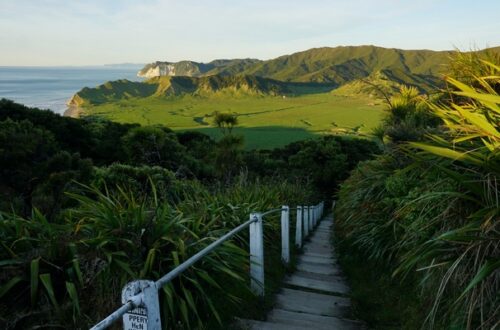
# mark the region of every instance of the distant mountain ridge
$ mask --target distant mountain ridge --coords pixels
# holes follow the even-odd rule
[[[443,82],[441,75],[454,51],[405,50],[372,46],[331,47],[316,48],[264,61],[252,59],[217,60],[207,63],[188,61],[172,62],[156,62],[145,66],[138,74],[149,79],[143,82],[134,82],[123,80],[108,82],[95,88],[84,88],[74,95],[68,103],[72,106],[94,105],[134,98],[176,96],[187,94],[206,96],[221,94],[234,96],[245,95],[298,95],[306,93],[322,93],[330,91],[335,94],[347,96],[363,94],[377,99],[397,91],[401,85],[415,86],[422,92],[426,93],[442,86]],[[500,55],[500,46],[486,50]]]
[[[217,60],[206,64],[188,61],[174,63],[164,62],[157,62],[146,66],[139,74],[145,76],[164,76],[171,75],[206,76],[215,74],[224,75],[250,75],[290,82],[303,82],[326,83],[331,84],[337,87],[361,79],[366,79],[381,74],[399,84],[405,84],[414,85],[424,92],[436,87],[436,84],[440,84],[440,76],[454,51],[408,50],[370,46],[347,46],[315,48],[265,61],[249,59],[243,60]],[[500,47],[487,49],[490,51],[500,53]]]

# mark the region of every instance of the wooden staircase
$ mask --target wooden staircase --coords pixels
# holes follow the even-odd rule
[[[337,262],[331,240],[333,218],[330,214],[320,222],[308,241],[304,246],[304,253],[299,257],[295,273],[286,278],[284,285],[277,297],[274,309],[268,313],[266,321],[246,320],[239,320],[241,328],[251,330],[310,330],[335,329],[348,330],[365,328],[361,322],[348,319],[350,312],[349,288],[344,279],[340,268]]]

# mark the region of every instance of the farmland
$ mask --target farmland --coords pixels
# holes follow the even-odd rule
[[[233,113],[237,115],[239,124],[236,132],[245,136],[246,148],[270,148],[280,146],[318,134],[368,134],[379,122],[382,116],[384,105],[379,101],[375,101],[366,96],[347,97],[326,93],[310,94],[298,96],[237,96],[223,93],[209,96],[186,95],[166,97],[135,98],[95,105],[84,106],[85,115],[95,115],[123,123],[138,123],[142,125],[162,124],[174,130],[197,130],[215,137],[220,133],[212,125],[212,115],[214,111]]]

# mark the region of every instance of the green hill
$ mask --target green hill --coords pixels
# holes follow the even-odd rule
[[[422,93],[429,93],[441,86],[442,83],[440,78],[432,76],[411,75],[399,70],[381,70],[373,73],[367,77],[354,80],[347,83],[333,90],[332,95],[353,96],[366,95],[375,98],[381,99],[385,96],[389,96],[400,90],[400,87],[404,85],[409,85],[416,86]]]
[[[223,75],[251,75],[289,82],[318,83],[326,83],[335,86],[341,86],[360,79],[377,80],[377,75],[382,75],[397,85],[402,84],[413,85],[419,88],[423,93],[441,84],[439,78],[454,51],[408,50],[370,46],[348,46],[346,47],[327,47],[311,49],[265,61],[251,60],[229,60],[215,61],[201,65],[195,62],[189,62],[191,66],[198,65],[189,69],[182,68],[184,62],[177,62],[179,68],[173,74],[178,75],[182,73],[191,76],[204,76],[216,74]],[[168,75],[172,73],[165,70],[161,73],[157,70],[158,75]],[[488,49],[490,51],[500,53],[500,47]]]
[[[331,47],[317,48],[279,57],[268,61],[257,63],[243,73],[250,74],[286,81],[315,82],[327,82],[341,85],[353,80],[366,77],[377,71],[396,71],[424,76],[438,76],[441,71],[443,65],[447,63],[452,52],[448,51],[412,50],[405,50],[372,46]]]
[[[143,82],[134,82],[126,80],[111,81],[94,88],[85,87],[74,95],[67,104],[71,106],[80,106],[97,105],[105,103],[121,101],[136,98],[159,97],[178,96],[188,94],[206,96],[218,95],[243,96],[241,95],[249,96],[268,95],[272,96],[290,94],[294,93],[301,88],[305,84],[295,83],[287,83],[271,79],[248,75],[228,76],[213,75],[201,77],[171,76],[156,77]]]

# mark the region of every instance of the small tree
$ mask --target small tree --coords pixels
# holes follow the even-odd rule
[[[213,113],[214,117],[214,123],[221,131],[223,135],[230,135],[234,126],[238,125],[238,120],[236,115],[229,113],[223,113],[216,111]]]
[[[223,136],[218,142],[215,163],[220,176],[224,178],[226,182],[230,181],[235,171],[241,164],[241,150],[243,146],[243,136],[232,134],[232,130],[238,123],[237,117],[233,114],[227,113],[221,113],[216,111],[214,114],[214,125],[219,128]]]

